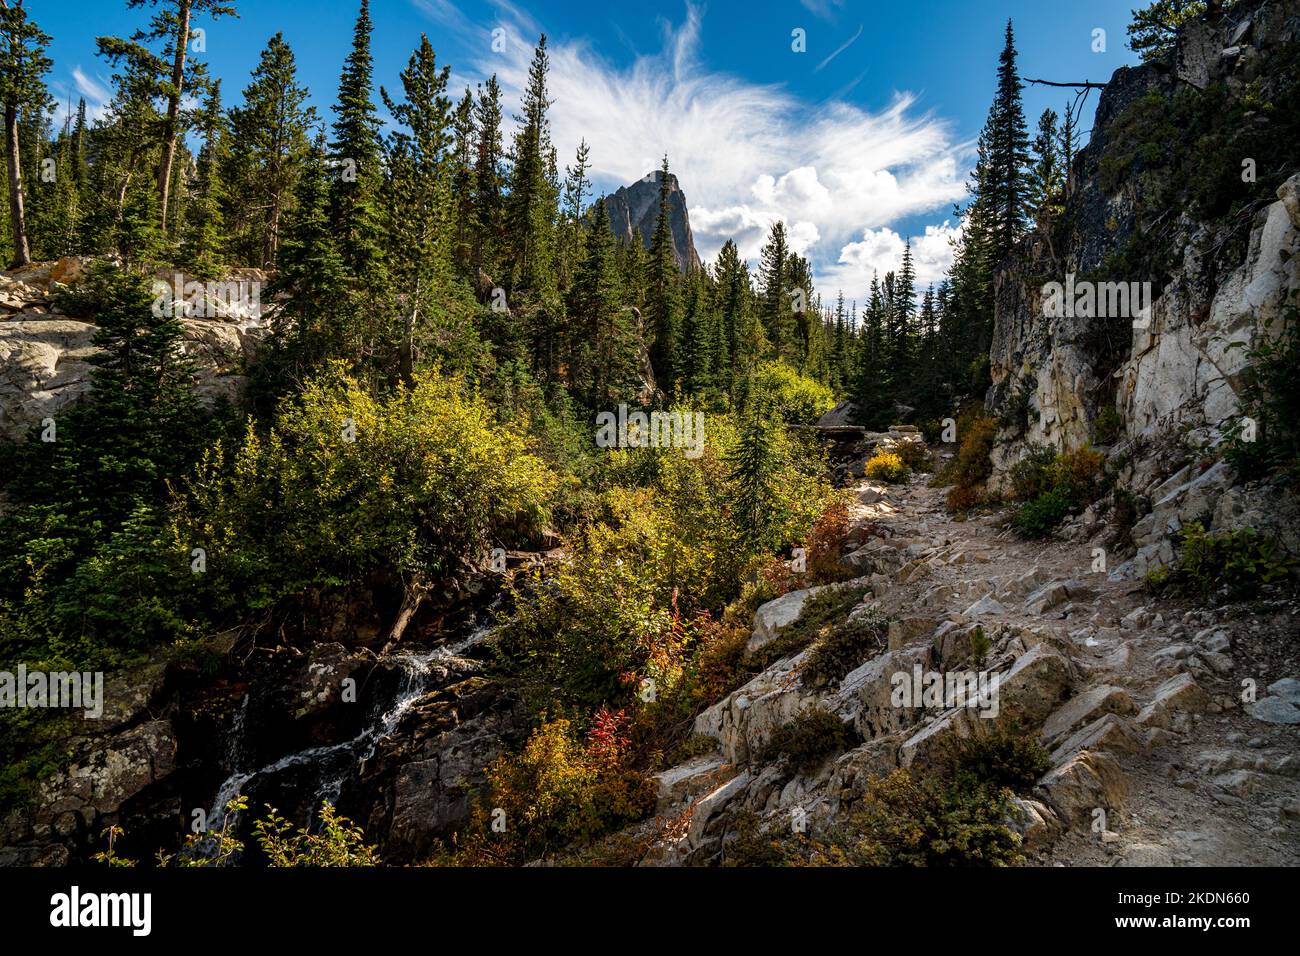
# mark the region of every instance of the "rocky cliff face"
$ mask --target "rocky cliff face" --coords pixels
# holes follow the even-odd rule
[[[1242,3],[1215,22],[1194,22],[1182,32],[1173,58],[1117,71],[1102,93],[1090,142],[1073,163],[1066,209],[1058,222],[1042,222],[998,274],[988,405],[1003,421],[994,456],[996,486],[1034,442],[1062,450],[1088,443],[1106,448],[1121,482],[1149,511],[1171,496],[1183,499],[1202,470],[1193,463],[1222,457],[1215,451],[1241,414],[1247,347],[1280,330],[1288,309],[1300,302],[1300,174],[1284,178],[1229,146],[1161,166],[1167,156],[1202,149],[1192,130],[1177,130],[1190,111],[1218,111],[1261,129],[1280,122],[1276,112],[1256,111],[1251,104],[1296,86],[1296,43],[1300,36],[1300,6],[1291,0]],[[1044,285],[1073,275],[1079,283],[1150,283],[1149,315],[1134,309],[1119,317],[1047,317]],[[1236,527],[1248,512],[1262,519],[1295,550],[1300,540],[1271,514],[1290,513],[1295,509],[1277,489],[1254,489],[1254,505],[1237,501],[1215,520]],[[1146,553],[1129,572],[1138,573],[1191,512],[1172,501],[1156,519],[1135,529],[1134,543]],[[1188,169],[1204,170],[1211,163],[1228,163],[1234,184],[1240,173],[1243,198],[1223,203],[1205,183],[1184,180]],[[1199,513],[1213,510],[1236,481],[1222,468],[1192,492]],[[1169,151],[1159,140],[1161,123],[1172,123]],[[1259,177],[1257,188],[1246,183],[1246,166]]]
[[[0,437],[20,439],[45,418],[54,416],[90,389],[93,365],[89,360],[98,351],[92,341],[97,327],[81,317],[59,313],[53,297],[58,285],[73,285],[83,276],[90,261],[69,256],[56,262],[38,263],[21,271],[0,273]],[[264,329],[242,304],[216,298],[194,312],[198,317],[181,319],[184,330],[183,349],[198,362],[196,390],[202,403],[212,403],[222,396],[233,400],[242,389],[244,363],[253,356]],[[261,270],[241,269],[229,277],[229,281],[249,288],[266,280]],[[189,277],[160,272],[159,281],[183,287]]]
[[[614,235],[623,241],[631,241],[637,236],[647,249],[651,242],[658,220],[660,183],[663,173],[657,170],[635,183],[621,188],[604,199]],[[669,173],[669,222],[673,240],[674,258],[680,270],[700,267],[700,258],[694,246],[685,196],[675,175]]]

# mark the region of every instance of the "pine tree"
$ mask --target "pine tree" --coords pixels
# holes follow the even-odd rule
[[[224,210],[230,237],[228,246],[238,261],[257,264],[268,269],[275,266],[281,240],[282,222],[292,198],[294,187],[310,145],[312,131],[319,121],[314,107],[307,104],[308,90],[298,82],[295,56],[279,32],[269,40],[243,94],[243,104],[230,110],[231,138],[239,147],[229,151],[225,171],[230,199]]]
[[[38,258],[53,258],[74,254],[77,250],[77,235],[82,212],[82,186],[85,176],[85,154],[77,149],[78,137],[72,128],[72,117],[68,117],[64,130],[53,144],[56,174],[49,211],[35,237],[39,245]]]
[[[1057,150],[1060,160],[1061,168],[1062,188],[1063,192],[1068,190],[1070,172],[1078,148],[1077,144],[1079,113],[1075,103],[1067,102],[1062,120],[1057,135]]]
[[[900,390],[912,381],[916,344],[915,318],[916,314],[915,297],[915,272],[909,237],[906,241],[900,268],[893,286],[893,311],[896,325],[895,338],[892,350],[890,373],[893,382],[898,383]]]
[[[578,395],[592,408],[608,408],[617,402],[633,397],[638,383],[640,340],[631,311],[620,306],[615,243],[604,201],[601,197],[593,207],[590,228],[586,231],[581,262],[578,266],[570,296],[570,325],[566,352],[571,378]]]
[[[511,291],[528,293],[543,301],[551,300],[557,286],[553,266],[553,232],[558,198],[548,176],[552,155],[547,114],[550,103],[547,92],[548,55],[546,49],[546,36],[542,35],[535,50],[523,99],[523,114],[516,119],[520,126],[513,143],[509,193],[505,202],[506,235],[509,246]]]
[[[382,186],[382,147],[379,130],[380,123],[372,97],[372,79],[373,67],[370,40],[372,25],[369,14],[369,0],[361,0],[352,46],[342,71],[330,145],[330,156],[335,172],[331,194],[331,220],[339,253],[355,285],[376,289],[384,287],[380,193]]]
[[[659,176],[658,217],[650,245],[646,276],[646,306],[648,327],[651,331],[651,362],[661,387],[670,388],[680,374],[679,359],[681,323],[680,275],[676,261],[670,222],[670,185],[668,159],[665,154]]]
[[[399,372],[405,381],[411,382],[414,368],[414,342],[417,325],[445,304],[453,277],[451,250],[454,235],[455,211],[451,193],[453,121],[451,101],[446,95],[449,67],[438,68],[429,38],[425,34],[401,76],[404,100],[396,101],[381,89],[384,103],[398,125],[390,140],[387,156],[386,218],[390,269],[403,318],[399,337]]]
[[[1029,211],[1025,168],[1029,161],[1029,141],[1022,103],[1022,83],[1016,69],[1016,53],[1012,23],[1008,19],[1005,45],[1000,57],[998,73],[998,88],[988,122],[990,133],[990,163],[988,180],[984,185],[991,197],[994,211],[994,253],[997,264],[1003,260],[1027,229]]]
[[[735,242],[729,239],[724,244],[719,254],[715,269],[719,334],[718,360],[720,369],[728,370],[727,381],[721,383],[734,395],[736,370],[740,367],[754,364],[758,358],[744,356],[740,349],[742,331],[750,315],[750,279],[747,265],[741,258]]]
[[[160,231],[167,236],[178,147],[185,128],[182,105],[186,98],[204,92],[207,81],[203,67],[190,53],[195,20],[204,13],[213,19],[236,14],[234,4],[228,0],[127,0],[128,8],[152,7],[156,9],[147,28],[136,31],[129,40],[113,37],[99,37],[100,52],[112,59],[125,58],[135,60],[138,66],[148,63],[154,92],[166,102],[166,109],[158,126],[159,146],[155,176]],[[159,43],[162,51],[156,55],[147,52],[147,43]]]
[[[221,248],[224,232],[222,214],[223,185],[221,175],[226,148],[225,119],[221,106],[220,80],[212,84],[195,124],[204,141],[198,158],[196,189],[190,198],[186,221],[186,233],[182,249],[182,261],[194,275],[200,278],[215,278],[223,272],[224,264]]]
[[[790,360],[797,370],[814,378],[823,378],[825,374],[825,357],[823,353],[822,328],[816,318],[817,310],[813,294],[813,283],[811,266],[805,257],[792,254],[786,258],[785,286],[790,303],[791,325]]]
[[[717,340],[711,283],[705,269],[695,270],[686,277],[686,290],[681,340],[681,380],[686,393],[701,394],[713,387],[717,368]]]
[[[162,92],[160,76],[166,68],[164,61],[142,44],[113,37],[97,38],[99,50],[115,67],[113,78],[114,93],[104,120],[93,129],[88,150],[96,159],[91,167],[90,208],[84,220],[83,248],[94,251],[123,253],[123,232],[129,204],[135,212],[152,205],[156,216],[158,195],[155,186],[152,200],[137,197],[151,168],[155,170],[160,151],[157,132],[164,120],[154,104]],[[163,247],[160,220],[153,223],[157,236],[145,237],[146,222],[132,222],[127,243],[138,248],[145,245]]]
[[[888,374],[886,365],[887,337],[887,310],[886,295],[877,274],[873,274],[868,301],[862,317],[862,331],[859,338],[854,391],[859,420],[870,427],[879,428],[887,426],[892,415],[888,392]]]
[[[278,257],[278,274],[268,290],[270,301],[283,300],[271,317],[269,352],[259,367],[257,399],[267,405],[290,383],[304,379],[323,359],[354,356],[357,337],[355,312],[350,308],[347,267],[337,246],[331,218],[330,198],[333,181],[323,135],[308,149],[301,166]]]
[[[591,183],[587,175],[590,168],[589,158],[590,150],[584,138],[577,148],[574,166],[567,167],[563,190],[563,239],[561,244],[560,269],[560,284],[563,289],[569,286],[570,278],[581,244],[581,219],[585,211],[584,202]]]
[[[66,256],[80,251],[84,223],[91,205],[89,192],[90,178],[86,149],[87,133],[85,99],[81,98],[75,113],[68,117],[56,148],[56,194],[49,221],[42,231],[42,258]]]
[[[473,278],[477,282],[482,271],[499,282],[505,279],[500,273],[503,252],[505,211],[504,204],[505,177],[501,126],[502,116],[499,82],[493,74],[480,89],[474,109],[474,121],[477,135],[473,196]]]
[[[742,417],[734,446],[727,452],[728,480],[731,485],[731,507],[733,519],[752,551],[763,552],[772,542],[775,494],[774,481],[777,459],[773,426],[764,408],[753,407]]]
[[[775,358],[782,359],[787,358],[791,350],[793,335],[793,318],[789,293],[787,263],[789,253],[784,223],[779,220],[772,225],[767,242],[761,250],[759,279],[762,321]]]
[[[1008,20],[1005,45],[1000,57],[997,92],[978,142],[976,164],[970,179],[971,199],[966,208],[963,235],[950,272],[951,288],[944,319],[953,347],[949,355],[949,379],[959,391],[982,392],[988,385],[988,349],[992,333],[994,272],[1026,231],[1029,212],[1029,185],[1025,167],[1028,161],[1028,141],[1021,102],[1022,84],[1016,72],[1013,27]]]
[[[19,116],[23,111],[43,116],[52,102],[43,80],[52,65],[45,51],[51,39],[29,18],[20,0],[0,0],[0,106],[3,110],[5,127],[12,252],[11,267],[28,265],[31,259],[26,217],[22,162],[19,138]]]
[[[831,386],[837,390],[842,389],[847,381],[847,348],[850,331],[847,327],[847,321],[843,289],[837,290],[837,300],[831,317],[833,325],[832,358],[832,369]]]
[[[456,200],[453,251],[453,259],[462,274],[467,274],[472,257],[471,247],[475,216],[473,191],[476,144],[474,120],[474,95],[467,87],[453,114],[453,151],[451,181],[452,194]]]
[[[1040,116],[1036,137],[1033,142],[1034,162],[1029,175],[1028,188],[1029,208],[1039,217],[1055,218],[1059,214],[1064,185],[1064,173],[1059,144],[1060,133],[1057,126],[1058,116],[1054,110],[1046,109]]]
[[[126,519],[140,502],[159,498],[167,479],[180,474],[194,453],[200,431],[200,413],[192,391],[195,369],[181,347],[183,331],[175,306],[159,308],[149,276],[102,265],[95,268],[78,290],[93,312],[88,316],[95,324],[92,389],[59,423],[59,439],[50,446],[54,459],[40,486],[47,500],[68,503],[80,513],[69,514],[74,526],[111,527]]]
[[[1151,4],[1139,10],[1132,11],[1133,21],[1127,27],[1130,49],[1139,54],[1144,61],[1156,59],[1173,52],[1178,29],[1185,24],[1206,14],[1208,6],[1205,0],[1155,0]]]

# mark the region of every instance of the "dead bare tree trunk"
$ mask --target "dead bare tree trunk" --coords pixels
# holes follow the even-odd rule
[[[31,260],[25,216],[17,106],[11,103],[5,105],[6,148],[8,165],[9,194],[14,254],[10,269],[29,265]]]
[[[163,147],[157,175],[157,183],[160,199],[162,232],[166,235],[172,170],[175,156],[179,122],[179,114],[183,91],[184,70],[191,12],[191,0],[179,0],[177,15],[177,30],[171,80],[172,88],[169,93],[167,114],[164,128]]]
[[[403,335],[399,348],[399,374],[403,383],[409,388],[413,386],[414,382],[413,372],[414,368],[414,334],[417,323],[420,297],[420,282],[417,278],[409,312],[405,315]]]
[[[396,618],[386,637],[383,650],[386,652],[401,640],[407,628],[424,601],[428,593],[428,586],[422,581],[417,580],[407,585],[404,591],[403,599]]]

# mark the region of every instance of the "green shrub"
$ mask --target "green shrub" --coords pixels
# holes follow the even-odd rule
[[[779,829],[765,825],[756,812],[747,809],[737,812],[730,825],[734,835],[723,845],[723,866],[748,868],[783,866],[792,862],[793,856],[790,848],[791,838],[788,827],[783,826]]]
[[[364,832],[347,818],[339,815],[327,799],[321,803],[318,823],[312,828],[296,828],[271,806],[266,805],[266,815],[254,824],[253,833],[269,867],[375,867],[381,863],[376,847],[366,844]],[[157,857],[158,866],[188,868],[219,867],[237,862],[246,845],[231,832],[238,815],[248,810],[247,798],[242,796],[229,801],[220,830],[187,835],[182,852],[172,854],[159,850]],[[111,867],[135,867],[136,861],[119,856],[116,851],[116,840],[125,834],[120,826],[109,826],[102,834],[107,842],[106,849],[93,855],[95,861]]]
[[[909,469],[916,472],[932,471],[934,462],[933,457],[926,446],[918,441],[903,440],[899,442],[892,447],[891,451],[898,456]]]
[[[1022,732],[1017,728],[998,728],[987,736],[969,738],[962,742],[954,767],[955,777],[961,782],[971,782],[996,788],[1006,788],[1017,794],[1027,794],[1051,766],[1051,757],[1032,734]]]
[[[918,778],[908,769],[900,769],[883,778],[873,778],[845,822],[812,846],[805,860],[814,865],[853,866],[1008,866],[1019,862],[1019,836],[1006,824],[1013,811],[1010,791],[989,786],[973,786],[940,777]]]
[[[1034,500],[1051,489],[1057,480],[1054,471],[1057,459],[1056,451],[1047,445],[1033,443],[1028,446],[1027,454],[1009,469],[1008,476],[1011,483],[1013,496],[1017,501],[1026,502]]]
[[[1179,547],[1176,566],[1171,569],[1155,569],[1146,576],[1147,587],[1156,592],[1168,589],[1195,596],[1206,602],[1223,590],[1230,599],[1236,600],[1250,597],[1257,593],[1262,585],[1286,579],[1295,563],[1273,540],[1261,537],[1251,528],[1208,534],[1201,522],[1192,522],[1182,528],[1179,534]]]
[[[1103,445],[1111,445],[1121,436],[1123,427],[1122,417],[1116,408],[1112,405],[1107,405],[1100,410],[1094,424],[1094,432],[1096,443]]]
[[[255,836],[271,867],[367,867],[379,865],[378,851],[365,843],[363,832],[346,818],[340,817],[329,802],[325,801],[322,806],[318,826],[314,829],[294,828],[271,807],[267,807],[267,816],[257,822],[254,827]]]
[[[811,424],[836,404],[835,394],[824,385],[803,375],[781,361],[770,361],[761,365],[755,375],[754,386],[765,395],[771,406],[785,422],[796,424]]]
[[[851,724],[843,721],[831,711],[809,706],[792,720],[775,730],[757,754],[759,762],[771,762],[783,758],[795,773],[807,773],[816,769],[829,755],[849,749],[858,740]]]
[[[1026,538],[1045,539],[1070,514],[1080,511],[1099,497],[1103,487],[1101,454],[1086,446],[1055,455],[1046,446],[1034,446],[1028,455],[1014,466],[1010,472],[1015,498],[1025,502],[1013,517],[1013,526]]]
[[[1300,310],[1291,305],[1287,310],[1283,332],[1275,339],[1265,339],[1245,351],[1250,364],[1242,376],[1243,416],[1234,421],[1228,432],[1224,457],[1244,481],[1255,480],[1279,471],[1288,475],[1292,483],[1300,483]],[[1229,348],[1247,348],[1243,343],[1235,343]],[[1252,419],[1249,429],[1246,418]]]
[[[999,428],[1010,430],[1019,435],[1023,434],[1028,428],[1032,414],[1036,416],[1031,403],[1035,385],[1029,379],[1022,379],[1016,387],[1008,394],[998,417]]]
[[[845,621],[850,611],[858,605],[870,589],[865,586],[839,587],[831,586],[812,595],[806,599],[798,619],[781,628],[776,638],[765,645],[752,657],[752,664],[758,671],[775,661],[799,652],[830,632],[833,628]]]
[[[641,487],[615,486],[602,493],[596,513],[568,533],[564,558],[548,567],[545,576],[531,575],[513,583],[514,605],[493,639],[500,667],[523,684],[528,698],[540,711],[554,702],[588,711],[604,704],[630,704],[641,679],[653,679],[662,699],[684,680],[695,684],[695,692],[709,697],[741,674],[731,669],[742,649],[738,630],[751,628],[753,607],[788,590],[763,577],[740,588],[744,574],[774,559],[736,526],[737,480],[725,453],[734,439],[734,425],[721,416],[712,418],[704,455],[693,460],[676,453],[662,456],[651,483]],[[772,455],[756,491],[763,509],[763,539],[777,548],[805,542],[815,560],[820,551],[810,536],[833,498],[829,483],[801,463],[774,427]],[[728,636],[705,630],[736,599],[749,616]],[[692,667],[692,651],[707,632],[710,642],[702,670]]]
[[[1049,537],[1054,529],[1067,517],[1075,505],[1068,486],[1060,485],[1030,501],[1019,508],[1013,518],[1013,525],[1020,534],[1027,538],[1039,539]]]
[[[466,573],[467,564],[482,560],[496,540],[527,540],[546,526],[558,479],[530,451],[525,437],[496,424],[493,411],[457,378],[420,374],[412,387],[381,398],[335,365],[282,406],[274,428],[264,434],[250,425],[241,445],[232,452],[218,442],[186,484],[184,501],[176,510],[172,536],[180,550],[202,547],[208,552],[208,573],[195,575],[210,604],[234,616],[275,606],[281,600],[357,583],[379,573],[408,582],[453,579]]]
[[[805,658],[801,673],[804,681],[810,686],[818,686],[840,679],[873,656],[886,648],[889,621],[876,606],[871,605],[833,624],[822,637],[815,642]]]

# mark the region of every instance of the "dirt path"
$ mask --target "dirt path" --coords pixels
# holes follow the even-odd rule
[[[1100,556],[1088,542],[1028,542],[1006,527],[1007,511],[956,520],[943,507],[944,491],[926,487],[927,476],[917,476],[905,487],[886,488],[863,480],[853,490],[862,502],[853,507],[853,523],[884,532],[884,541],[904,547],[917,575],[885,595],[899,610],[935,602],[937,611],[998,624],[1049,630],[1079,668],[1073,698],[1103,684],[1124,689],[1139,709],[1149,703],[1163,682],[1187,673],[1209,696],[1202,710],[1177,715],[1169,727],[1148,726],[1138,752],[1114,754],[1130,785],[1121,812],[1109,816],[1104,834],[1069,829],[1033,862],[1093,865],[1294,865],[1300,862],[1300,727],[1255,719],[1240,700],[1244,680],[1252,680],[1261,699],[1276,680],[1300,675],[1300,608],[1295,600],[1267,600],[1215,609],[1196,609],[1170,601],[1155,601],[1135,582],[1118,582],[1093,569]],[[1078,581],[1085,589],[1054,607],[1026,606],[1026,587],[1055,581]]]
[[[925,768],[960,738],[983,734],[989,726],[960,706],[900,712],[890,699],[890,679],[919,663],[938,673],[978,665],[997,674],[1003,703],[1019,709],[1052,757],[1052,768],[1020,802],[1026,863],[1040,865],[1300,865],[1300,727],[1260,719],[1295,714],[1281,699],[1295,698],[1300,674],[1300,604],[1280,596],[1212,610],[1153,600],[1136,581],[1111,580],[1108,571],[1121,561],[1095,550],[1105,528],[1084,518],[1065,528],[1065,540],[1026,542],[1009,529],[1007,509],[958,519],[944,510],[945,491],[928,487],[929,475],[890,487],[862,479],[852,486],[850,561],[871,603],[894,619],[888,644],[830,687],[803,684],[804,650],[783,658],[696,718],[695,730],[720,742],[718,753],[660,773],[661,813],[638,830],[661,833],[643,862],[665,865],[719,862],[740,812],[757,814],[774,828],[805,810],[813,822],[833,822],[869,779],[899,766]],[[832,711],[854,726],[863,743],[800,775],[762,759],[762,741],[809,706]],[[758,609],[768,633],[797,616],[808,591],[792,593]],[[1272,710],[1242,700],[1243,680],[1279,705]],[[971,656],[975,632],[988,649]]]

